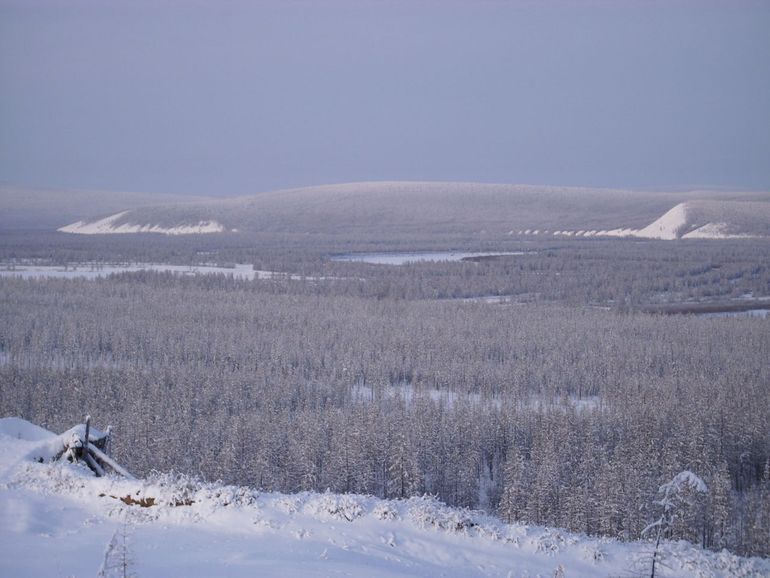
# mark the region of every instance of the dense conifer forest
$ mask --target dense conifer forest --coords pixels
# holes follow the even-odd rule
[[[172,470],[270,490],[355,492],[387,497],[433,494],[450,504],[486,510],[500,517],[634,540],[660,514],[658,488],[684,469],[704,479],[709,492],[682,495],[668,536],[743,554],[770,555],[770,332],[769,319],[650,314],[651,307],[674,303],[759,303],[770,294],[770,266],[766,244],[752,241],[678,243],[619,241],[511,243],[496,248],[525,253],[506,257],[395,266],[330,261],[334,254],[383,247],[290,239],[246,246],[241,238],[209,247],[210,240],[112,239],[98,243],[68,239],[60,246],[16,235],[2,245],[2,263],[123,261],[253,263],[255,268],[294,274],[244,282],[221,275],[190,277],[155,272],[123,273],[96,280],[0,278],[0,414],[20,416],[59,432],[89,413],[115,428],[114,455],[136,473]],[[489,296],[506,296],[505,303],[487,302]]]

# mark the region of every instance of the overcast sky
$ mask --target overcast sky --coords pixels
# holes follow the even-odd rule
[[[0,182],[58,187],[214,194],[242,194],[285,187],[363,180],[445,180],[654,188],[704,185],[770,189],[770,1],[541,1],[537,2],[328,0],[228,2],[119,0],[0,1]]]

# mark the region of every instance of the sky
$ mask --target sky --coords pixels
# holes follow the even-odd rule
[[[662,189],[705,186],[770,190],[770,3],[766,1],[667,1],[311,0],[202,1],[198,0],[0,0],[0,182],[34,186],[223,195],[237,195],[289,187],[366,180],[445,180]]]

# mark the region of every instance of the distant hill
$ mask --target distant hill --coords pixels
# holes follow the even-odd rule
[[[151,205],[181,203],[202,198],[192,196],[168,194],[119,192],[37,188],[0,184],[0,230],[25,229],[53,229],[78,219],[91,218],[97,215]]]
[[[609,230],[579,230],[543,231],[543,234],[551,234],[556,236],[611,237],[631,237],[666,240],[685,239],[770,238],[770,202],[693,200],[678,204],[647,226],[639,229],[621,227]],[[540,234],[524,230],[521,234]]]
[[[59,223],[63,232],[89,234],[152,232],[171,234],[241,232],[332,235],[355,239],[391,239],[407,237],[464,237],[484,235],[488,238],[513,235],[628,236],[659,238],[757,236],[770,236],[770,193],[725,192],[721,191],[647,192],[605,189],[443,182],[371,182],[320,186],[277,191],[243,197],[179,203],[164,203],[159,206],[135,208],[123,206],[119,212],[95,214],[91,218]],[[675,208],[679,207],[660,224],[660,219]]]

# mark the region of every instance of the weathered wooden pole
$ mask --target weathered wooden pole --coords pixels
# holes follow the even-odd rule
[[[88,448],[90,436],[90,419],[92,418],[88,414],[85,419],[85,434],[82,446],[82,456],[87,462],[88,452]]]

